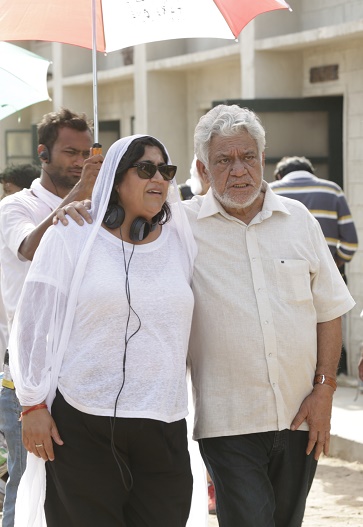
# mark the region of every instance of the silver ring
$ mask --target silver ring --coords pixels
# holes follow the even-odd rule
[[[36,449],[37,448],[44,447],[43,443],[41,444],[35,444]]]

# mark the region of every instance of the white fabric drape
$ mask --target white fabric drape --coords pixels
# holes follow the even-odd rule
[[[112,187],[116,169],[122,157],[133,140],[144,135],[135,135],[121,139],[112,145],[107,154],[103,163],[92,194],[92,225],[81,228],[71,220],[67,230],[61,224],[50,228],[44,236],[38,248],[26,279],[15,317],[9,345],[10,351],[10,366],[19,399],[23,404],[32,405],[45,400],[50,409],[56,392],[59,373],[71,330],[80,286],[87,267],[88,258],[105,213]],[[46,527],[44,510],[45,486],[45,462],[29,453],[26,470],[19,485],[15,518],[15,527]],[[169,186],[168,201],[181,238],[189,257],[191,275],[196,251],[196,247],[190,227],[181,203],[175,179]],[[51,229],[56,229],[60,236],[69,238],[69,244],[65,252],[63,244],[58,243],[58,238]]]

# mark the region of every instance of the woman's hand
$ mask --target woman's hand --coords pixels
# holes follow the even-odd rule
[[[74,201],[60,208],[55,210],[55,214],[53,218],[53,224],[57,224],[59,220],[64,226],[68,225],[68,221],[65,216],[68,215],[75,221],[80,225],[84,225],[84,220],[88,223],[92,223],[92,218],[88,211],[91,207],[91,201],[87,199],[82,201]]]
[[[63,442],[60,436],[56,425],[52,417],[47,409],[39,409],[22,416],[22,430],[23,444],[27,451],[46,461],[54,461],[53,439],[58,445],[63,445]]]

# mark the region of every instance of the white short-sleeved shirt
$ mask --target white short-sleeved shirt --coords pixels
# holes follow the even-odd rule
[[[354,301],[350,295],[331,256],[319,224],[303,205],[295,200],[279,197],[264,183],[265,198],[262,209],[248,225],[228,214],[215,199],[211,190],[203,197],[184,202],[198,247],[193,276],[193,288],[195,304],[189,351],[196,407],[194,439],[279,430],[289,428],[304,398],[311,392],[317,357],[317,323],[329,321],[341,316],[354,306]],[[307,429],[307,422],[300,429]]]
[[[7,315],[9,327],[11,326],[15,311],[26,276],[31,262],[24,259],[18,251],[20,246],[23,241],[34,229],[38,225],[44,220],[61,201],[61,199],[43,188],[42,193],[47,196],[47,204],[30,189],[25,189],[3,199],[0,204],[0,251],[1,273],[1,290],[5,308]],[[50,207],[50,203],[54,204],[53,208]]]

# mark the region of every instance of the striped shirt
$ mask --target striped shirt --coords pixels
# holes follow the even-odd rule
[[[281,180],[270,183],[270,186],[276,194],[294,199],[302,202],[319,222],[333,257],[337,256],[346,262],[351,260],[358,247],[358,241],[356,229],[344,194],[341,188],[334,182],[327,180],[321,179],[306,171],[296,171],[288,174]]]

